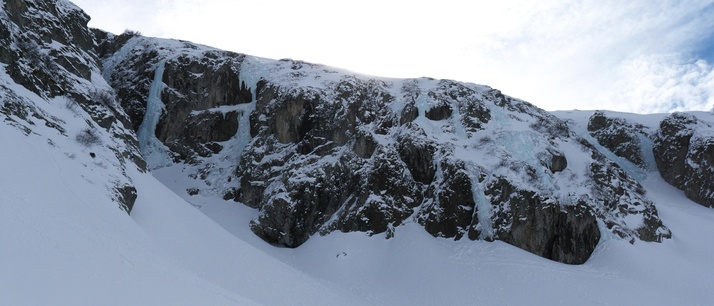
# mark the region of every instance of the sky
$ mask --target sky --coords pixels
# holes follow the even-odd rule
[[[548,110],[601,109],[641,113],[657,113],[677,111],[710,110],[714,107],[714,0],[651,1],[647,0],[455,1],[406,1],[372,0],[350,1],[308,0],[299,1],[273,0],[249,1],[223,0],[72,0],[92,17],[89,26],[119,34],[128,29],[138,31],[147,36],[182,39],[223,49],[273,59],[289,58],[327,65],[376,76],[407,78],[425,76],[487,85]]]

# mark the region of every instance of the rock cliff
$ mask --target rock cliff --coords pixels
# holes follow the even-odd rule
[[[489,87],[446,80],[423,79],[384,79],[359,75],[324,66],[291,60],[275,61],[237,54],[179,41],[117,36],[106,40],[109,52],[104,55],[104,75],[119,93],[124,112],[135,115],[134,121],[145,156],[153,168],[185,163],[196,165],[191,177],[207,182],[205,190],[193,189],[189,192],[211,194],[240,202],[261,212],[250,224],[252,231],[269,243],[295,248],[315,234],[335,231],[360,231],[392,237],[403,223],[416,222],[437,238],[501,240],[539,255],[567,263],[582,263],[588,258],[605,230],[627,240],[659,241],[670,236],[640,184],[583,139],[575,135],[563,121],[526,102],[509,97]],[[160,99],[151,99],[151,87],[160,84]],[[154,131],[142,138],[142,130]],[[152,113],[152,103],[160,104]]]
[[[684,191],[685,195],[692,200],[705,206],[714,207],[714,154],[714,130],[710,123],[700,120],[694,115],[683,113],[673,113],[661,121],[659,130],[657,132],[653,149],[658,168],[665,181]]]
[[[129,211],[137,194],[125,170],[185,166],[187,176],[204,184],[186,192],[231,200],[256,209],[260,213],[249,225],[253,232],[266,241],[279,246],[298,247],[315,234],[358,231],[389,237],[399,234],[400,224],[417,223],[433,236],[452,239],[501,240],[538,255],[565,263],[583,263],[589,258],[603,235],[632,241],[661,241],[672,236],[639,182],[612,159],[611,152],[648,171],[649,144],[654,140],[654,156],[663,177],[698,202],[712,207],[712,158],[710,126],[689,115],[676,113],[663,120],[657,135],[632,122],[595,113],[588,122],[589,136],[580,137],[564,121],[524,101],[507,96],[491,87],[447,80],[378,78],[294,60],[270,60],[216,49],[184,41],[150,38],[129,32],[119,35],[87,28],[88,16],[69,2],[61,0],[30,1],[6,0],[0,18],[0,60],[4,72],[13,83],[0,83],[2,121],[33,138],[38,123],[85,144],[88,152],[121,171],[104,182],[120,206]],[[43,103],[62,103],[87,125],[80,129],[54,116]]]

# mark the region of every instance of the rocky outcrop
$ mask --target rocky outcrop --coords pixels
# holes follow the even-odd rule
[[[660,126],[655,138],[653,150],[658,169],[663,179],[672,185],[684,191],[685,195],[692,200],[704,206],[714,207],[714,163],[714,133],[711,125],[690,114],[680,113],[673,113],[661,121]]]
[[[555,199],[543,197],[532,191],[518,190],[505,179],[501,178],[492,183],[486,191],[491,198],[491,204],[503,207],[494,220],[495,233],[494,238],[513,244],[540,256],[562,262],[574,264],[584,263],[590,256],[600,239],[601,234],[597,224],[597,219],[591,207],[581,200],[576,203],[567,203],[571,205],[562,205]]]
[[[154,136],[166,146],[172,154],[171,159],[175,162],[196,163],[197,158],[211,156],[223,150],[221,143],[230,139],[237,133],[239,117],[244,113],[240,105],[253,101],[251,90],[240,79],[240,65],[245,56],[240,54],[211,49],[202,50],[188,43],[151,39],[129,33],[114,37],[106,33],[101,45],[104,52],[104,76],[117,91],[124,111],[132,116],[133,130],[138,131],[146,113],[149,93],[156,71],[161,67],[160,101],[162,110],[154,130]]]
[[[280,63],[286,68],[273,68],[277,75],[263,76],[257,87],[255,111],[251,115],[251,142],[245,149],[235,175],[241,178],[239,201],[260,210],[260,216],[251,223],[251,229],[265,241],[294,248],[316,233],[327,233],[333,230],[385,233],[387,237],[398,234],[398,225],[416,221],[435,237],[502,240],[544,257],[567,263],[581,263],[588,259],[600,239],[599,223],[605,224],[607,230],[628,240],[660,241],[671,236],[638,183],[584,140],[577,138],[563,122],[527,103],[504,96],[491,89],[428,79],[405,80],[400,84],[343,76],[328,82],[295,87],[287,86],[284,77],[299,84],[303,78],[310,78],[311,68],[295,73],[292,64]],[[586,159],[587,163],[571,164],[569,154],[576,160]],[[630,222],[637,219],[644,220],[638,224]],[[590,186],[585,192],[581,186]]]
[[[440,175],[443,179],[430,186],[425,192],[426,198],[417,218],[418,222],[424,226],[427,232],[437,237],[460,239],[466,235],[473,238],[480,235],[472,233],[474,227],[478,225],[476,202],[472,192],[473,186],[464,162],[456,160],[444,159],[439,164]]]
[[[0,61],[7,64],[6,71],[14,81],[42,97],[49,98],[67,94],[77,97],[77,93],[72,92],[72,85],[79,79],[88,80],[91,76],[92,66],[96,63],[92,55],[94,44],[93,36],[87,27],[89,16],[69,2],[53,0],[35,1],[9,0],[4,2],[4,15],[0,24],[0,42]]]
[[[136,130],[153,129],[153,135],[166,150],[144,150],[148,159],[164,154],[174,162],[192,166],[189,175],[205,183],[206,188],[190,188],[190,194],[213,195],[240,202],[260,212],[250,223],[251,230],[265,241],[278,246],[298,247],[315,234],[358,231],[389,237],[399,234],[400,225],[417,222],[436,238],[502,240],[540,256],[575,265],[587,260],[605,231],[630,241],[660,241],[671,236],[638,182],[569,129],[566,123],[526,102],[509,97],[489,87],[427,78],[397,80],[365,77],[299,61],[261,59],[177,41],[108,35],[103,41],[104,76],[117,88],[124,111],[131,115]],[[151,88],[160,88],[161,119],[147,122],[150,97]]]
[[[567,159],[564,154],[557,152],[553,152],[551,156],[550,162],[551,163],[547,164],[549,169],[552,173],[555,173],[560,172],[566,169],[568,162],[567,164]]]
[[[8,0],[3,2],[3,9],[0,13],[0,61],[3,65],[4,73],[11,79],[0,84],[1,122],[19,129],[27,135],[43,135],[36,123],[52,128],[61,136],[83,145],[97,165],[110,165],[118,170],[106,174],[106,181],[96,183],[103,184],[119,207],[130,213],[136,198],[136,190],[126,172],[129,167],[135,167],[142,171],[146,171],[144,161],[139,151],[136,137],[131,128],[131,120],[116,103],[114,91],[101,79],[94,34],[87,26],[89,18],[83,11],[67,0],[44,0],[32,1]],[[58,105],[72,113],[76,118],[85,118],[81,128],[55,114]],[[4,86],[10,82],[17,84],[32,93],[20,91],[12,86]],[[44,135],[51,147],[57,146],[50,135]]]
[[[448,119],[452,114],[452,110],[449,104],[441,104],[436,106],[435,106],[426,111],[425,115],[428,119],[437,121],[442,120]]]
[[[243,56],[230,53],[221,53],[215,54],[208,52],[197,56],[183,54],[166,61],[163,76],[163,82],[166,86],[162,92],[162,101],[165,105],[165,110],[156,128],[156,137],[174,152],[178,153],[178,158],[183,161],[193,161],[197,155],[204,157],[217,153],[221,148],[218,142],[226,141],[236,134],[238,127],[239,110],[227,108],[220,109],[221,106],[230,106],[251,102],[252,96],[244,82],[239,82],[239,66]]]
[[[643,169],[648,169],[643,156],[641,138],[649,138],[649,134],[645,130],[643,126],[635,124],[621,118],[607,117],[602,111],[596,111],[590,118],[587,127],[589,133],[598,143],[612,152],[616,155],[624,158]]]

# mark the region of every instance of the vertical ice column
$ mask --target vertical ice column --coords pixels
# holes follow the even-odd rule
[[[486,196],[482,183],[479,183],[478,174],[481,170],[477,170],[475,166],[469,164],[469,177],[471,182],[473,199],[476,207],[474,213],[476,213],[479,222],[478,227],[480,231],[479,239],[492,238],[494,234],[493,231],[493,222],[491,218],[493,214],[492,208],[490,200]]]
[[[241,109],[239,120],[238,129],[236,135],[235,135],[237,143],[235,148],[235,152],[238,160],[242,157],[243,152],[245,148],[251,140],[250,129],[250,114],[254,111],[256,107],[256,103],[255,99]]]
[[[155,71],[155,75],[149,91],[147,102],[145,115],[137,133],[140,149],[149,169],[155,169],[171,165],[172,162],[168,155],[169,149],[155,137],[156,126],[160,118],[161,114],[164,110],[165,106],[161,100],[161,92],[163,88],[163,84],[162,80],[166,59],[159,62]]]

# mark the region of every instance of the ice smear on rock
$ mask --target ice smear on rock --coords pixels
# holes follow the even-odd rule
[[[149,169],[155,169],[168,166],[172,164],[168,148],[159,140],[155,137],[156,126],[164,109],[164,105],[161,99],[161,92],[163,89],[163,75],[166,59],[158,63],[152,83],[149,92],[147,100],[146,113],[137,133],[137,137],[139,142],[142,153]]]

